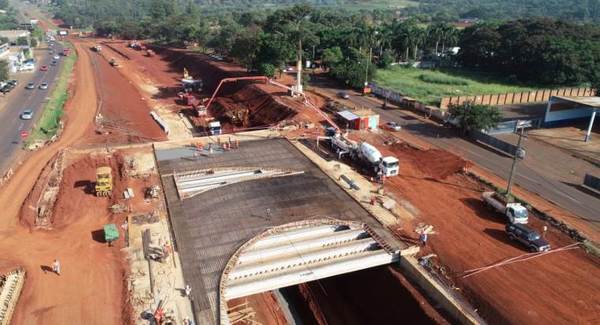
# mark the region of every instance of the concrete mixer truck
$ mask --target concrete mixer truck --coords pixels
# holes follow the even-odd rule
[[[326,138],[329,139],[331,147],[337,154],[339,160],[345,156],[350,157],[353,161],[357,161],[374,173],[374,174],[388,177],[398,175],[399,169],[399,160],[396,158],[391,156],[383,157],[379,150],[372,145],[366,142],[356,142],[345,137],[340,133],[333,130],[327,130],[329,131]]]

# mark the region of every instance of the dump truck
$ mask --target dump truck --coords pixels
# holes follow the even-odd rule
[[[112,194],[113,186],[112,177],[112,173],[111,168],[107,166],[103,166],[96,169],[96,177],[95,192],[96,196],[101,197],[110,197]]]
[[[484,202],[491,208],[499,212],[504,215],[508,219],[510,223],[527,224],[528,222],[528,212],[526,208],[519,203],[509,203],[506,199],[496,192],[491,191],[489,192],[484,192],[482,195]]]

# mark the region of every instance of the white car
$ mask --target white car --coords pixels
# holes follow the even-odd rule
[[[42,83],[39,85],[39,89],[43,90],[47,90],[48,88],[48,83],[44,83],[46,82]]]
[[[21,113],[20,118],[24,120],[31,120],[33,116],[33,114],[32,110],[26,110]]]
[[[386,125],[387,128],[392,131],[400,131],[402,129],[400,125],[398,123],[394,122],[387,122]]]
[[[60,56],[58,55],[54,55],[53,59],[55,60],[59,60],[60,58]]]

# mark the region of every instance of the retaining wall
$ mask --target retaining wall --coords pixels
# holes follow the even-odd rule
[[[472,96],[459,96],[445,97],[441,99],[440,106],[441,109],[447,109],[450,105],[457,104],[459,105],[465,102],[474,102],[475,104],[494,105],[504,105],[528,103],[543,102],[548,101],[551,96],[594,96],[594,91],[590,88],[563,88],[559,89],[543,89],[532,91],[499,94]]]

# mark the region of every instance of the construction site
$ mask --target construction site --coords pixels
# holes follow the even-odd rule
[[[0,324],[255,324],[392,324],[509,323],[592,324],[600,322],[600,260],[582,243],[599,239],[590,230],[560,227],[535,212],[540,210],[566,220],[570,213],[516,186],[515,193],[536,206],[530,209],[528,225],[541,231],[551,250],[531,252],[505,234],[506,217],[488,207],[481,195],[505,184],[486,171],[456,155],[431,146],[404,131],[341,130],[325,107],[330,99],[309,90],[303,92],[294,87],[294,79],[286,74],[275,80],[250,74],[240,66],[193,51],[147,45],[142,42],[70,37],[78,56],[65,113],[65,129],[58,140],[32,153],[0,189],[0,202],[5,212],[0,221]],[[57,273],[52,263],[59,259],[62,270]]]

